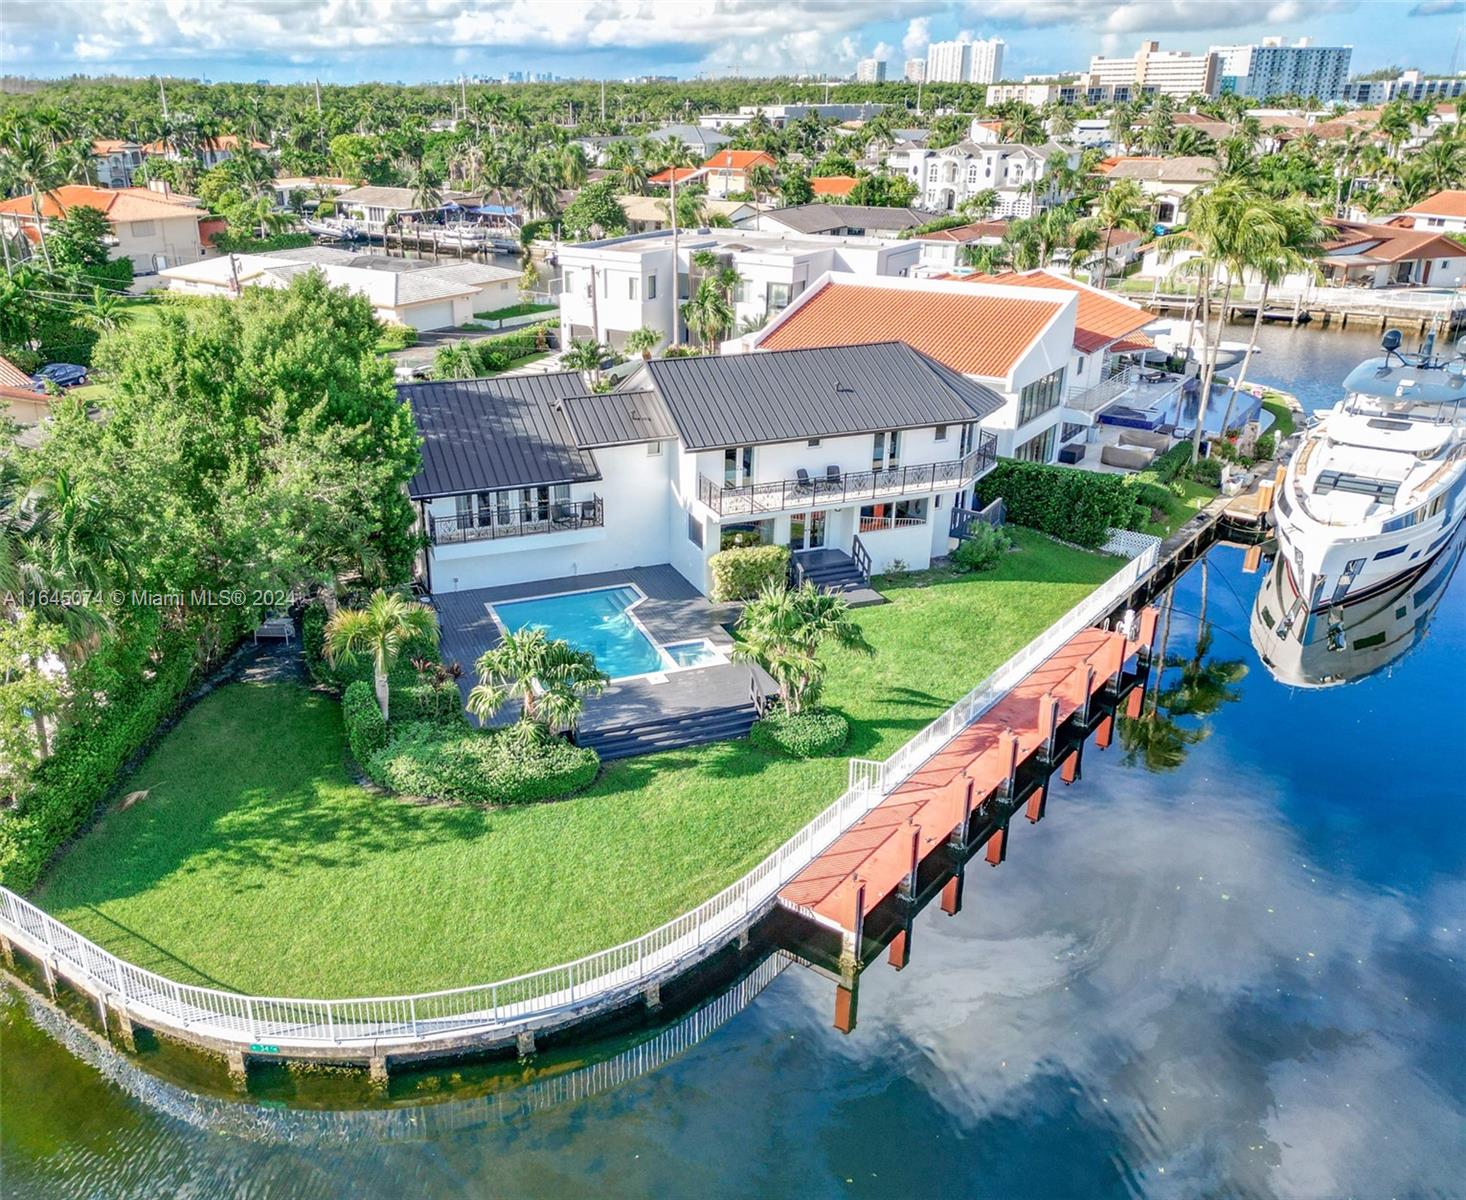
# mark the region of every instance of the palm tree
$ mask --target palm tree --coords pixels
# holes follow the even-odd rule
[[[419,214],[438,210],[442,205],[443,199],[440,177],[419,158],[408,170],[405,185],[412,193],[412,203]]]
[[[113,332],[121,328],[133,315],[132,310],[128,308],[119,294],[104,291],[100,286],[94,285],[91,298],[84,319],[89,326],[101,333]]]
[[[776,185],[776,180],[773,168],[766,163],[758,163],[747,172],[747,180],[756,202],[761,202]]]
[[[16,125],[7,131],[0,147],[0,170],[21,189],[29,192],[42,252],[48,267],[52,265],[42,211],[42,198],[53,194],[62,181],[62,172],[52,148],[42,136],[26,126]]]
[[[559,151],[560,178],[563,186],[569,189],[577,189],[585,183],[588,176],[589,164],[583,147],[577,143],[569,143]]]
[[[1188,125],[1177,130],[1168,148],[1169,153],[1176,156],[1201,156],[1210,154],[1214,147],[1211,137],[1203,131]]]
[[[1101,195],[1092,217],[1095,224],[1103,233],[1103,252],[1100,262],[1100,276],[1096,285],[1103,289],[1106,283],[1110,244],[1116,230],[1141,232],[1149,226],[1153,208],[1137,180],[1123,179],[1113,182]]]
[[[399,594],[377,589],[364,609],[340,609],[330,618],[325,629],[325,649],[327,660],[332,665],[353,661],[362,651],[371,655],[373,668],[374,689],[384,722],[389,718],[389,674],[404,647],[412,642],[433,637],[437,630],[436,619],[431,609],[413,602]]]
[[[875,653],[843,597],[819,589],[807,579],[798,589],[790,589],[781,581],[768,581],[758,595],[746,604],[735,631],[734,658],[760,664],[779,684],[787,711],[799,713],[806,702],[816,698],[825,667],[817,652],[828,643],[865,654]]]
[[[715,351],[722,336],[734,323],[735,311],[721,277],[723,273],[703,277],[690,299],[681,305],[681,314],[688,327],[697,333],[700,341],[704,346]]]
[[[1005,241],[996,244],[982,243],[965,246],[961,252],[961,258],[966,265],[984,274],[996,274],[1008,268],[1012,262],[1010,244]]]
[[[641,354],[644,360],[650,359],[653,352],[663,339],[660,332],[650,327],[643,326],[628,333],[625,344],[628,351]]]
[[[475,666],[479,681],[469,693],[467,709],[481,720],[489,719],[511,700],[519,700],[521,722],[542,724],[551,728],[573,727],[583,707],[584,696],[599,694],[610,680],[597,666],[593,655],[562,640],[549,640],[542,629],[526,628],[505,633],[497,646],[481,655]]]
[[[996,188],[986,188],[970,195],[960,204],[958,211],[961,216],[974,221],[986,221],[997,208],[1001,198]]]
[[[90,186],[94,181],[95,167],[91,142],[83,139],[73,139],[62,143],[56,150],[57,168],[64,181]]]
[[[595,339],[587,338],[573,340],[561,355],[561,365],[573,370],[591,373],[593,382],[599,382],[601,365],[608,353],[607,347]]]
[[[553,164],[541,153],[530,158],[524,168],[522,178],[522,191],[524,203],[531,215],[540,217],[552,215],[558,207],[559,193],[557,184],[558,174]]]
[[[1428,193],[1459,188],[1466,175],[1466,143],[1454,137],[1437,137],[1418,150],[1412,162],[1412,173],[1418,173]]]
[[[1008,143],[1029,144],[1042,142],[1045,137],[1044,123],[1038,112],[1033,106],[1019,102],[1010,107],[1002,119],[1001,132],[1004,141]]]

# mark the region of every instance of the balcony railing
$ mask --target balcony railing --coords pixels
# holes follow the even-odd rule
[[[901,517],[887,516],[885,517],[860,517],[859,522],[859,533],[868,533],[894,529],[922,526],[928,524],[925,517]]]
[[[837,477],[813,477],[740,485],[722,485],[704,475],[699,477],[699,500],[720,516],[757,514],[812,507],[826,507],[962,488],[996,464],[996,439],[984,434],[977,449],[960,459],[884,470],[851,472]]]
[[[428,535],[431,542],[438,545],[524,536],[603,526],[603,500],[598,495],[582,500],[560,500],[524,505],[491,505],[474,514],[446,517],[428,516]]]

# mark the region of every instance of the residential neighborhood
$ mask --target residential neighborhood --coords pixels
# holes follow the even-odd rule
[[[1466,632],[1466,91],[1460,3],[1051,5],[609,4],[95,4],[7,8],[0,107],[0,1185],[4,1197],[837,1197],[1450,1196],[1465,1176],[1458,971],[1466,838],[1441,730],[1451,728]]]

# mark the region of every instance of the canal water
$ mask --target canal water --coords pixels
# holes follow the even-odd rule
[[[1461,1195],[1466,1172],[1466,828],[1455,748],[1461,727],[1458,680],[1466,655],[1466,570],[1439,586],[1414,610],[1425,636],[1401,640],[1402,656],[1354,681],[1320,689],[1277,682],[1254,648],[1249,618],[1267,569],[1246,573],[1241,549],[1218,545],[1163,601],[1164,670],[1151,680],[1144,711],[1104,754],[1089,746],[1077,784],[1056,787],[1039,825],[1017,819],[1004,865],[970,864],[962,912],[949,918],[932,905],[915,921],[910,965],[898,973],[877,962],[861,978],[855,1031],[832,1029],[834,985],[800,965],[772,957],[734,988],[665,1030],[526,1071],[507,1066],[466,1069],[397,1084],[386,1104],[350,1094],[359,1084],[261,1077],[248,1099],[231,1099],[212,1078],[166,1082],[12,998],[0,1006],[0,1185],[7,1197],[246,1197],[693,1196],[1296,1197]],[[1375,337],[1270,330],[1256,377],[1324,403]]]

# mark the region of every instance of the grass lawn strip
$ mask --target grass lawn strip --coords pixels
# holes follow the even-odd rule
[[[64,856],[40,891],[39,903],[82,933],[133,961],[183,980],[269,995],[344,997],[435,989],[504,978],[610,946],[653,928],[732,882],[839,795],[845,784],[847,755],[885,757],[1115,571],[1119,560],[1072,549],[1025,530],[1014,530],[1020,550],[991,572],[971,577],[933,571],[877,581],[892,603],[856,613],[877,653],[871,658],[833,651],[824,702],[849,716],[852,737],[841,757],[803,762],[770,757],[741,740],[611,763],[590,790],[566,801],[496,811],[416,806],[363,791],[343,771],[340,707],[333,698],[289,684],[226,686],[193,709],[125,786],[150,794],[124,811],[112,811]]]

